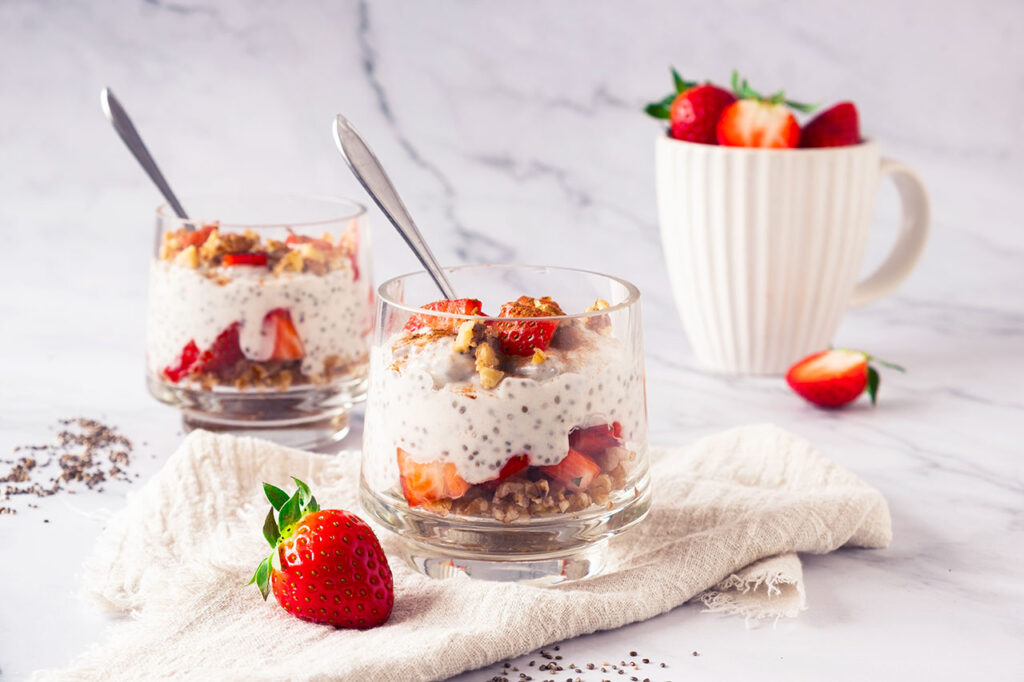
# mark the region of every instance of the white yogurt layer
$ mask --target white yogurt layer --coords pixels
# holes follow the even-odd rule
[[[494,389],[483,389],[475,372],[473,356],[452,353],[452,337],[440,338],[421,344],[401,344],[399,335],[371,353],[371,384],[366,415],[364,475],[376,490],[391,488],[398,479],[396,448],[400,447],[418,461],[453,461],[461,477],[473,484],[493,479],[511,456],[529,454],[531,465],[555,465],[567,455],[570,429],[620,421],[625,441],[644,441],[646,424],[642,367],[639,358],[629,357],[619,340],[583,329],[587,339],[580,349],[567,351],[551,348],[544,363],[522,365],[526,377],[508,376]]]
[[[302,372],[312,375],[323,374],[325,358],[335,354],[343,363],[356,360],[366,354],[370,299],[367,282],[353,280],[353,272],[347,264],[322,276],[306,273],[285,273],[274,276],[264,267],[236,266],[216,269],[216,273],[231,279],[222,285],[202,272],[165,261],[156,261],[151,265],[147,331],[147,360],[150,370],[159,375],[163,368],[175,363],[185,345],[192,339],[201,350],[208,348],[220,333],[234,322],[240,322],[239,339],[241,348],[248,360],[267,361],[272,354],[273,340],[263,333],[263,319],[274,308],[287,308],[305,349]]]

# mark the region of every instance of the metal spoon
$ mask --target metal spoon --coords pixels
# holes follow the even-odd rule
[[[104,113],[131,152],[157,187],[178,218],[187,220],[188,216],[163,176],[124,109],[109,88],[102,89],[100,100]],[[185,225],[188,230],[195,229],[190,225]]]
[[[456,299],[456,293],[409,214],[402,201],[376,156],[347,119],[339,113],[334,124],[334,137],[339,150],[353,173],[380,209],[402,236],[447,299]]]

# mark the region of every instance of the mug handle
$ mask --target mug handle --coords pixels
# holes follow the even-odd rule
[[[891,176],[900,195],[902,219],[900,233],[891,252],[882,264],[868,277],[856,285],[851,297],[850,306],[857,307],[867,305],[889,294],[909,275],[923,251],[930,227],[930,206],[927,193],[921,179],[906,166],[894,160],[882,158],[880,166],[880,177]]]

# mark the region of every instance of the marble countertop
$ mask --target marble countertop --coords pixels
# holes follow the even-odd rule
[[[169,1],[90,3],[0,3],[0,173],[4,292],[0,305],[0,451],[49,439],[57,417],[86,415],[115,424],[136,442],[140,481],[155,471],[182,438],[179,416],[144,392],[142,358],[147,257],[157,196],[98,111],[98,90],[110,84],[131,112],[167,176],[182,195],[257,188],[363,196],[331,143],[331,115],[343,110],[372,142],[443,262],[540,262],[613,272],[636,282],[644,292],[651,441],[676,445],[740,423],[773,422],[809,438],[830,456],[881,489],[890,502],[896,538],[890,549],[805,557],[808,609],[797,618],[747,628],[742,620],[683,607],[644,623],[563,643],[561,653],[579,662],[625,658],[630,650],[670,665],[651,679],[762,679],[1003,678],[1018,675],[1024,659],[1024,250],[1019,194],[1024,178],[1019,110],[1024,103],[1023,9],[1016,3],[931,3],[927,13],[911,4],[748,3],[581,2],[538,4],[353,2],[301,4]],[[638,108],[667,89],[669,61],[691,75],[725,79],[735,64],[766,89],[785,84],[793,97],[826,102],[851,97],[859,103],[864,127],[885,151],[919,170],[933,197],[933,238],[916,272],[893,297],[847,315],[835,340],[907,365],[908,374],[884,376],[879,407],[862,402],[842,412],[816,411],[791,394],[780,378],[716,377],[696,367],[671,300],[658,240],[653,177],[654,126]],[[0,521],[0,677],[21,680],[36,668],[62,665],[102,636],[108,620],[76,600],[77,575],[106,514],[122,506],[133,485],[114,485],[102,492],[53,497]],[[414,258],[375,212],[375,267],[378,278],[416,269]],[[865,270],[877,263],[895,235],[896,192],[883,189]],[[494,668],[463,675],[464,681],[490,679]],[[358,447],[358,427],[346,443]]]

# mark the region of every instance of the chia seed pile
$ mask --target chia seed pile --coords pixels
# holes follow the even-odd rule
[[[0,515],[16,514],[18,510],[2,504],[17,496],[26,495],[38,498],[49,497],[63,491],[73,495],[79,489],[101,490],[104,483],[112,481],[129,481],[130,477],[126,470],[130,463],[133,446],[131,441],[112,427],[95,420],[79,417],[59,420],[54,440],[50,443],[14,446],[15,459],[0,460],[8,469],[0,471]],[[30,509],[38,506],[29,503]]]
[[[663,677],[667,672],[668,664],[661,662],[655,662],[645,657],[641,658],[636,650],[629,652],[629,660],[590,662],[579,664],[572,662],[566,662],[560,651],[560,646],[556,645],[552,650],[541,649],[533,654],[538,658],[531,658],[526,665],[520,667],[507,660],[501,664],[503,671],[489,678],[485,682],[564,682],[597,682],[616,682],[626,680],[630,682],[671,682],[668,678]],[[693,651],[691,656],[696,657],[700,655],[698,651]]]

